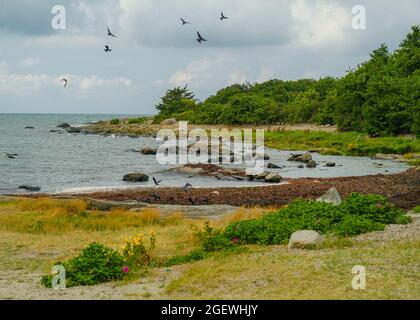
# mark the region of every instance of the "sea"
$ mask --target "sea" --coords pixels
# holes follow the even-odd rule
[[[74,134],[51,132],[61,123],[68,123],[73,126],[82,126],[96,121],[120,118],[138,117],[140,115],[97,114],[0,114],[0,194],[17,193],[20,185],[40,186],[42,192],[79,192],[115,189],[113,188],[155,187],[152,178],[147,182],[134,184],[125,182],[121,179],[126,173],[141,172],[162,181],[160,186],[181,187],[188,181],[195,187],[253,186],[265,184],[259,182],[239,181],[235,179],[229,180],[218,180],[212,177],[188,176],[172,172],[173,165],[161,165],[157,163],[155,156],[145,155],[130,150],[139,150],[147,146],[155,147],[159,145],[154,138],[148,137],[132,138],[128,137]],[[382,160],[375,160],[368,157],[352,157],[312,155],[319,165],[316,169],[298,168],[298,163],[287,161],[291,152],[266,149],[266,153],[270,156],[269,162],[279,165],[281,169],[270,170],[277,171],[286,178],[311,177],[315,178],[332,177],[359,176],[375,174],[389,174],[401,172],[408,169],[408,165],[396,161]],[[333,168],[325,168],[326,162],[334,162],[338,165]],[[17,154],[13,160],[6,154]],[[31,126],[34,129],[24,129]]]

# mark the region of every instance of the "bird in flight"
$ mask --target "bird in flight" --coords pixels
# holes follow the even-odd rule
[[[104,51],[107,52],[111,52],[112,51],[107,44],[106,46],[105,44],[105,48]]]
[[[158,186],[162,181],[163,180],[158,180],[154,177],[153,176],[153,180],[156,186],[157,185]]]
[[[181,18],[182,24],[183,25],[187,24],[191,24],[191,23],[185,20],[181,17],[180,20]]]
[[[197,38],[198,36],[197,41],[200,43],[204,41],[208,41],[206,39],[202,37],[200,33],[197,31]]]
[[[229,19],[229,17],[225,16],[222,11],[221,14],[220,20]]]
[[[193,186],[189,183],[186,183],[183,188],[184,192],[188,193],[186,192],[188,192],[188,188]]]
[[[109,28],[108,26],[107,28],[108,36],[114,37],[117,38],[119,38],[113,34],[112,33]]]
[[[68,80],[64,78],[60,80],[64,82],[64,87],[65,89],[68,83]]]

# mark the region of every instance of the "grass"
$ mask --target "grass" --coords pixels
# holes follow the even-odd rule
[[[416,213],[419,213],[420,215],[420,205],[418,206],[417,206],[412,210]]]
[[[339,133],[317,132],[293,131],[280,131],[276,132],[266,132],[265,137],[265,143],[266,147],[285,150],[307,150],[314,149],[323,154],[357,156],[372,156],[378,153],[391,154],[411,154],[420,152],[420,141],[417,139],[412,139],[404,137],[388,137],[370,138],[365,134],[354,132],[343,132]]]
[[[418,262],[420,258],[420,241],[390,242],[357,242],[350,239],[328,239],[320,250],[288,252],[286,246],[269,246],[247,245],[240,250],[211,253],[203,260],[164,268],[163,264],[168,258],[187,255],[200,247],[193,235],[192,224],[202,228],[205,222],[200,220],[188,220],[178,213],[162,218],[157,210],[146,210],[142,212],[116,211],[110,213],[87,212],[83,202],[77,201],[42,199],[19,199],[14,201],[0,202],[0,272],[16,285],[28,277],[32,279],[33,287],[26,286],[20,296],[30,294],[25,290],[30,290],[34,297],[49,291],[39,286],[40,275],[48,273],[53,263],[58,260],[64,260],[77,256],[90,242],[99,242],[114,249],[121,251],[125,239],[138,234],[149,235],[153,230],[157,240],[154,258],[163,266],[143,271],[126,280],[112,284],[100,297],[112,298],[119,292],[128,299],[328,299],[415,299],[420,297]],[[251,210],[241,209],[234,214],[211,224],[215,227],[224,227],[230,223],[261,217],[264,210],[256,208]],[[351,289],[351,268],[355,265],[365,265],[367,270],[367,291],[356,291]],[[97,288],[71,288],[67,295],[77,295]],[[17,291],[12,294],[0,288],[0,298],[19,296]],[[28,228],[38,221],[43,221],[43,231]]]

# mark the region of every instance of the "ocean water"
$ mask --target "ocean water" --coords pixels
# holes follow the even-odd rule
[[[49,132],[59,124],[65,122],[77,126],[96,121],[129,116],[125,115],[74,115],[52,114],[0,114],[0,193],[15,192],[19,185],[26,184],[41,187],[43,192],[56,192],[74,190],[91,190],[99,188],[146,186],[154,186],[153,182],[133,184],[123,182],[122,178],[126,173],[141,172],[163,179],[162,186],[182,186],[188,181],[194,186],[230,186],[257,185],[261,183],[242,181],[223,181],[207,177],[190,177],[165,171],[174,166],[163,166],[158,164],[155,157],[126,151],[132,149],[140,149],[146,146],[157,146],[155,139],[146,137],[137,138],[73,134],[61,134]],[[286,151],[266,150],[267,154],[272,158],[268,161],[285,167],[278,170],[283,177],[320,177],[357,176],[382,173],[396,173],[406,170],[408,166],[399,162],[373,160],[367,157],[347,157],[314,155],[314,159],[322,165],[315,169],[297,169],[298,163],[287,162],[290,152]],[[338,166],[334,168],[325,168],[322,164],[329,161],[336,162]],[[15,159],[10,159],[4,154],[19,154]],[[29,125],[36,129],[24,129]]]

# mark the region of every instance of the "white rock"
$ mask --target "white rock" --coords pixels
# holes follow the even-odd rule
[[[324,202],[329,203],[335,205],[340,205],[342,202],[341,197],[339,193],[336,188],[331,188],[323,195],[316,200],[319,202]]]
[[[302,231],[297,231],[292,234],[290,239],[289,241],[288,248],[289,250],[294,249],[311,249],[319,247],[323,240],[323,238],[318,232],[311,230],[300,230]]]
[[[176,123],[178,121],[174,118],[172,118],[164,120],[159,124],[164,125],[172,125]]]
[[[420,224],[420,214],[415,213],[414,211],[409,211],[407,214],[407,216],[411,218],[412,222],[415,224]]]

